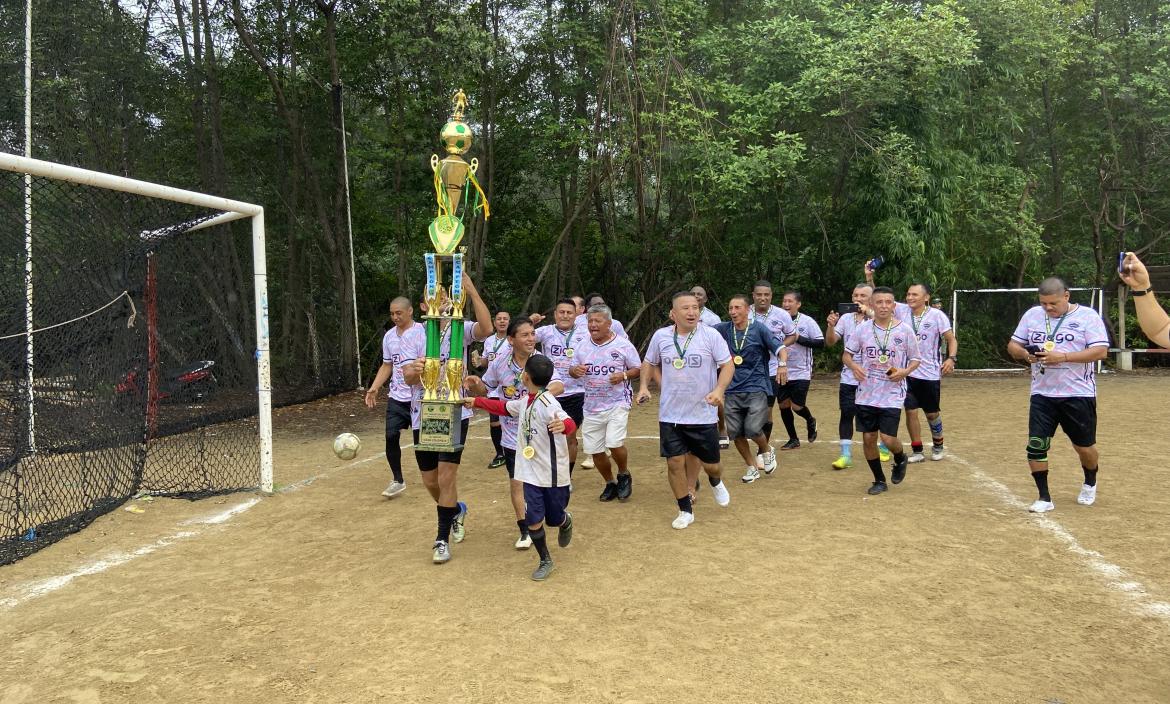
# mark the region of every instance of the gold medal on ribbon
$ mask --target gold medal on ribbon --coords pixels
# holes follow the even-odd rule
[[[884,364],[889,362],[889,356],[885,354],[882,354],[877,357],[878,362]]]
[[[511,398],[517,395],[517,387],[510,385],[505,387],[504,392],[505,396]]]
[[[531,446],[526,446],[522,452],[523,457],[530,460],[533,459],[536,453],[534,448]]]
[[[685,361],[681,358],[676,358],[672,363],[672,365],[675,369],[682,370],[685,366]]]
[[[733,357],[733,361],[735,365],[742,365],[744,360],[743,361],[743,356],[737,355]]]
[[[564,353],[567,358],[572,358],[574,355],[574,350],[571,348],[566,348]]]
[[[1052,351],[1056,348],[1056,344],[1053,340],[1049,339],[1044,343],[1043,347],[1045,351]]]

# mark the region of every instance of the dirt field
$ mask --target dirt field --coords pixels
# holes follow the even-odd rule
[[[355,394],[277,413],[277,496],[236,495],[200,502],[134,502],[144,513],[115,512],[74,536],[0,572],[0,702],[672,702],[1170,702],[1170,480],[1169,376],[1110,376],[1100,379],[1100,493],[1096,507],[1077,506],[1080,467],[1063,436],[1054,443],[1051,485],[1057,510],[1043,518],[1025,513],[1035,491],[1023,461],[1028,390],[1022,376],[949,379],[944,388],[944,416],[950,459],[911,466],[906,482],[873,499],[866,467],[835,473],[836,379],[815,381],[809,405],[821,421],[821,441],[781,455],[778,473],[745,486],[739,461],[724,454],[732,505],[720,510],[704,486],[691,529],[671,530],[675,509],[657,451],[655,408],[637,408],[630,420],[634,496],[627,505],[598,503],[601,481],[593,470],[578,470],[573,509],[577,531],[570,549],[552,548],[558,571],[545,584],[529,581],[536,555],[512,549],[515,530],[503,470],[485,469],[491,451],[485,423],[474,424],[460,479],[461,497],[470,504],[466,538],[445,566],[429,562],[436,514],[406,451],[408,492],[389,502],[378,495],[390,478],[382,452],[382,411],[365,411]],[[341,463],[330,453],[329,440],[343,429],[357,432],[367,444],[356,461]]]

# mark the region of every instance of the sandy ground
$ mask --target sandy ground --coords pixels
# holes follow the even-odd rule
[[[630,419],[634,496],[628,504],[597,502],[602,481],[592,470],[577,470],[573,546],[553,550],[558,569],[545,584],[529,581],[536,555],[513,550],[514,527],[503,470],[485,469],[491,450],[485,423],[474,425],[460,480],[461,497],[469,503],[468,536],[445,566],[429,562],[436,514],[406,451],[409,491],[392,501],[378,495],[390,478],[382,452],[382,411],[366,411],[354,395],[283,410],[277,414],[277,495],[259,499],[243,494],[206,500],[134,502],[144,513],[114,512],[81,533],[0,571],[0,702],[630,702],[1170,702],[1170,579],[1167,406],[1170,376],[1111,376],[1100,379],[1100,492],[1096,507],[1075,505],[1081,475],[1067,441],[1056,441],[1050,482],[1058,510],[1040,519],[1022,510],[1035,492],[1023,462],[1028,391],[1023,377],[955,378],[943,387],[949,459],[911,466],[907,482],[876,498],[867,497],[868,470],[831,471],[837,411],[835,378],[815,381],[809,404],[822,423],[821,441],[783,454],[774,476],[743,486],[738,458],[724,454],[732,505],[719,509],[704,486],[692,528],[679,532],[669,526],[676,512],[657,451],[655,408],[637,408]],[[347,429],[365,440],[362,456],[348,464],[332,457],[328,440]]]

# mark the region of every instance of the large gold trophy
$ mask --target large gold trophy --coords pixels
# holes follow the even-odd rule
[[[465,92],[458,90],[452,98],[453,111],[439,134],[447,155],[442,160],[435,154],[431,159],[438,214],[427,229],[435,251],[424,254],[427,281],[425,296],[426,356],[422,376],[423,394],[418,448],[427,451],[455,451],[463,446],[461,418],[464,341],[463,312],[466,296],[462,286],[464,266],[462,251],[456,252],[465,230],[465,217],[475,218],[482,209],[485,219],[491,215],[488,202],[475,177],[479,160],[465,161],[462,157],[472,146],[473,132],[464,120],[467,103]],[[450,288],[443,285],[445,270],[450,272]]]

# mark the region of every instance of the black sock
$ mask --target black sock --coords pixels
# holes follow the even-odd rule
[[[870,459],[866,458],[874,478],[874,482],[885,482],[886,478],[879,458]]]
[[[780,412],[783,424],[788,434],[790,440],[797,440],[797,436],[795,426],[795,416],[790,408],[782,408]]]
[[[497,457],[502,456],[503,450],[501,442],[502,440],[502,427],[498,425],[492,425],[490,428],[490,435]]]
[[[1048,469],[1041,471],[1036,471],[1032,472],[1032,476],[1036,484],[1039,494],[1039,499],[1043,501],[1051,501],[1048,485]]]
[[[689,495],[688,495],[678,499],[677,500],[678,507],[681,511],[689,513],[693,513],[692,503]]]
[[[770,419],[769,421],[765,422],[763,426],[763,434],[765,435],[766,439],[770,440],[773,428],[773,423]]]
[[[1082,467],[1085,476],[1084,483],[1089,486],[1094,487],[1096,486],[1098,468],[1096,467],[1090,469],[1083,466]]]
[[[540,528],[529,532],[533,542],[542,561],[550,560],[551,558],[546,541],[546,532],[543,526]]]
[[[807,407],[803,407],[799,410],[793,411],[796,415],[802,418],[807,422],[811,422],[815,420],[815,419]]]
[[[458,514],[459,510],[457,506],[449,507],[440,505],[436,507],[438,519],[438,530],[436,540],[439,541],[449,542],[450,536],[450,531],[453,520]]]
[[[904,452],[900,451],[899,452],[893,453],[893,457],[895,464],[900,464],[906,460],[906,456]]]
[[[521,537],[523,537],[530,534],[526,521],[521,519],[516,521],[518,528],[519,528]]]
[[[404,479],[402,470],[401,449],[399,442],[400,433],[396,432],[391,435],[387,435],[385,451],[386,457],[395,481],[404,483]]]
[[[912,442],[912,452],[921,454],[923,450],[923,442]]]
[[[721,481],[721,477],[715,477],[708,475],[709,484],[713,487],[717,486]]]

